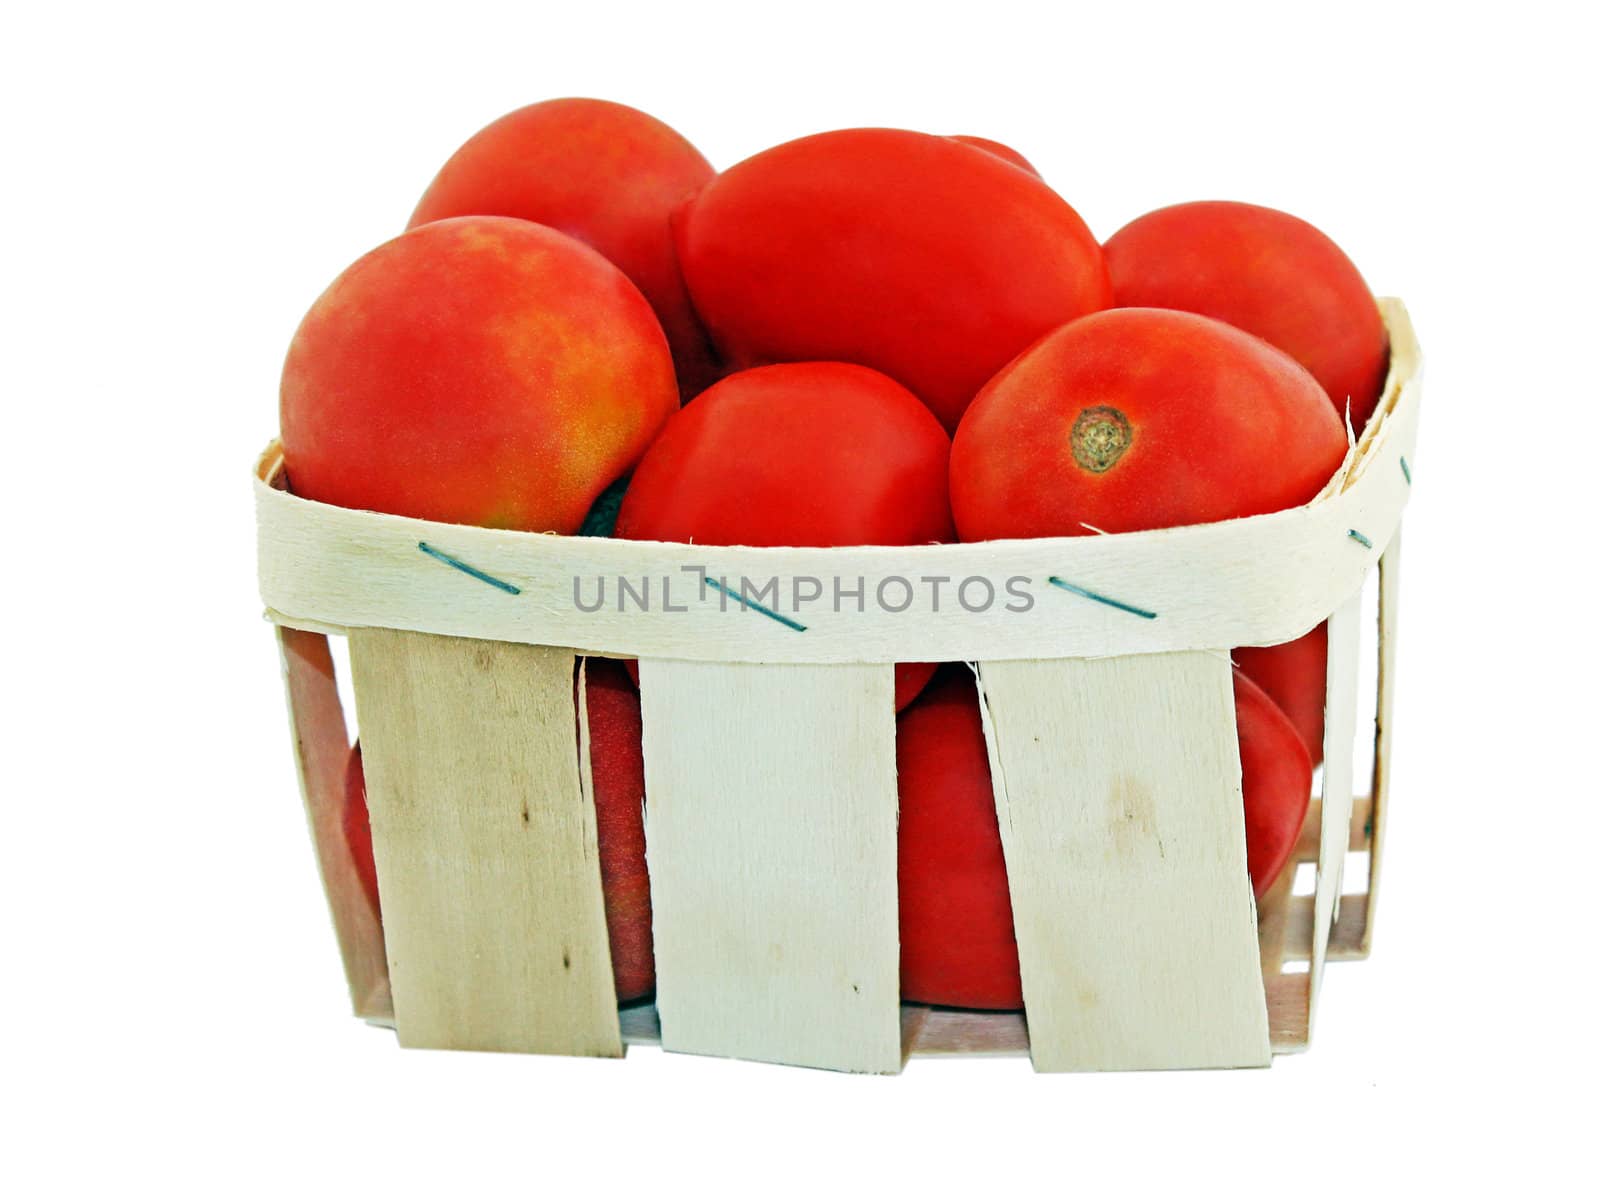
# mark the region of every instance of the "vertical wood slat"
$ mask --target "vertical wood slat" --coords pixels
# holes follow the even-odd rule
[[[1320,842],[1313,912],[1313,932],[1311,952],[1309,1030],[1314,1033],[1316,1009],[1328,954],[1329,940],[1339,901],[1352,805],[1357,694],[1359,672],[1361,595],[1359,591],[1330,617],[1328,624],[1328,663]]]
[[[1359,945],[1360,954],[1364,957],[1370,952],[1380,877],[1392,760],[1401,547],[1401,532],[1397,529],[1379,562],[1378,619],[1378,666],[1375,740],[1369,818],[1370,823],[1367,904]]]
[[[397,1030],[405,1046],[619,1057],[622,1050],[599,874],[594,805],[580,775],[572,651],[388,630],[353,630],[350,647]]]
[[[738,665],[641,659],[640,663],[646,776],[646,845],[650,870],[661,1037],[664,1049],[860,1072],[898,1073],[902,1062],[899,979],[893,667],[886,665]]]
[[[326,635],[277,626],[276,631],[303,800],[355,1014],[363,1018],[386,1018],[390,1001],[383,929],[361,886],[343,831],[344,784],[350,744]]]
[[[1224,651],[984,664],[979,673],[1000,824],[1011,891],[1033,1063],[1039,1072],[1256,1066],[1270,1064],[1268,1022],[1244,840],[1241,776],[1230,663]]]

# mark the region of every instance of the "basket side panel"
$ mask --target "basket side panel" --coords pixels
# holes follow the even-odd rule
[[[361,886],[342,828],[344,781],[350,746],[327,636],[280,627],[276,629],[302,795],[355,1013],[365,1019],[388,1019],[391,1009],[383,929]]]
[[[1345,855],[1350,841],[1357,692],[1359,674],[1361,596],[1359,592],[1330,617],[1322,800],[1320,811],[1320,836],[1311,949],[1309,1031],[1314,1031],[1316,1010],[1334,922],[1337,918]]]
[[[384,630],[360,630],[349,637],[398,1035],[406,1046],[612,1056],[622,1052],[600,880],[593,802],[580,771],[572,651]]]
[[[1230,666],[1225,652],[1206,651],[1105,659],[985,663],[980,672],[998,813],[1011,889],[1032,1058],[1039,1071],[1254,1066],[1270,1063],[1267,1014],[1245,850],[1240,766]]]
[[[786,666],[730,665],[640,660],[646,778],[646,845],[650,870],[661,1037],[665,1049],[858,1072],[898,1072],[902,1059],[899,989],[895,754],[891,665]]]

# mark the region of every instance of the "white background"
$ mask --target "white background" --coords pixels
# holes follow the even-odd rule
[[[1183,1165],[1262,1174],[1469,1162],[1556,1167],[1593,1116],[1594,637],[1593,516],[1597,427],[1593,40],[1554,4],[1518,3],[1481,18],[1464,6],[1282,5],[765,4],[382,5],[28,6],[3,32],[3,341],[6,646],[3,1033],[7,1172],[38,1175],[146,1163],[162,1172],[465,1173],[488,1163],[588,1174],[694,1166],[714,1172],[1134,1173]],[[349,260],[398,231],[437,165],[480,124],[533,99],[578,93],[632,102],[679,127],[720,167],[801,132],[873,123],[996,137],[1025,152],[1103,237],[1143,210],[1182,199],[1232,196],[1295,211],[1339,240],[1378,291],[1407,298],[1428,356],[1427,403],[1407,531],[1395,798],[1374,958],[1331,968],[1314,1050],[1250,1073],[1034,1077],[1024,1060],[914,1063],[901,1079],[868,1079],[634,1051],[625,1063],[400,1052],[390,1035],[351,1020],[295,786],[273,645],[255,599],[248,465],[275,430],[277,369],[302,310]]]

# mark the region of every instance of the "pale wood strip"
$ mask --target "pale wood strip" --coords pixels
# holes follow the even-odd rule
[[[898,1072],[901,1062],[896,855],[896,784],[891,665],[769,666],[669,662],[640,660],[646,776],[646,847],[652,883],[658,1005],[665,1049],[863,1072]]]
[[[1378,672],[1376,729],[1371,791],[1370,851],[1367,901],[1360,930],[1360,945],[1363,956],[1370,952],[1385,839],[1386,816],[1392,766],[1396,660],[1398,638],[1401,535],[1398,529],[1379,563]]]
[[[361,886],[342,828],[345,772],[351,747],[326,636],[280,627],[276,629],[298,774],[314,847],[333,922],[355,1015],[370,1019],[385,1017],[391,1009],[383,929]]]
[[[398,1035],[406,1046],[613,1056],[622,1052],[600,884],[593,804],[580,779],[571,651],[393,631],[361,630],[349,636]]]
[[[1293,862],[1314,862],[1319,858],[1321,843],[1321,800],[1314,798],[1310,802],[1305,820],[1293,854]],[[1366,796],[1355,796],[1351,802],[1350,831],[1348,850],[1354,852],[1368,850],[1371,840],[1371,831],[1368,825],[1373,819],[1373,800]]]
[[[1329,633],[1325,751],[1321,812],[1322,816],[1311,952],[1311,1026],[1315,1024],[1315,1012],[1332,930],[1340,897],[1344,860],[1348,846],[1352,800],[1356,697],[1360,658],[1359,623],[1361,599],[1359,591],[1329,618]]]
[[[1278,974],[1266,980],[1266,992],[1271,1032],[1272,1049],[1275,1054],[1287,1054],[1305,1051],[1309,1045],[1310,1027],[1310,975],[1306,973]]]
[[[983,664],[980,678],[997,804],[1009,875],[1034,1065],[1042,1071],[1266,1065],[1270,1051],[1253,900],[1247,875],[1231,669],[1224,652]]]
[[[1414,449],[1420,393],[1416,354],[1401,308],[1388,307],[1394,351],[1389,393],[1327,495],[1300,509],[1193,527],[1115,535],[890,548],[752,549],[532,534],[437,523],[344,509],[296,498],[276,481],[281,455],[275,447],[258,464],[256,486],[259,586],[268,609],[307,628],[387,627],[679,659],[746,662],[885,663],[908,660],[1031,659],[1271,645],[1303,634],[1357,590],[1393,535],[1409,491],[1398,461]],[[879,608],[875,587],[893,575],[921,587],[924,578],[986,578],[997,590],[995,607],[978,613],[934,608],[935,595],[918,591],[902,612]],[[810,628],[801,634],[751,610],[725,610],[721,595],[704,593],[706,574],[760,587],[776,580],[780,609]],[[1154,614],[1150,617],[1118,610],[1047,585],[1051,575]],[[846,587],[862,578],[868,587],[864,609],[831,610],[833,577]],[[652,609],[619,608],[618,575],[651,587]],[[521,591],[504,592],[418,550],[421,542]],[[795,602],[796,578],[821,578],[825,594],[807,607]],[[1029,610],[1006,610],[1012,578],[1024,578],[1035,605]],[[600,580],[609,586],[605,607],[589,613],[574,601],[575,578],[591,604]],[[1350,540],[1351,529],[1368,538],[1371,549]],[[668,609],[662,592],[670,579],[673,605]]]
[[[966,1055],[971,1056],[1010,1056],[1026,1054],[1029,1050],[1028,1029],[1022,1013],[974,1011],[927,1007],[909,1003],[902,1009],[907,1055],[930,1056]]]

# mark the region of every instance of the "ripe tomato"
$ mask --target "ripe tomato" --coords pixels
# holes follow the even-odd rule
[[[869,365],[907,385],[953,430],[978,387],[1018,352],[1051,328],[1112,303],[1100,247],[1074,210],[1039,180],[997,155],[945,137],[896,130],[868,129],[831,132],[786,143],[745,160],[711,181],[678,218],[679,254],[693,301],[723,356],[740,367],[779,361],[840,360]]]
[[[690,397],[715,379],[715,366],[705,334],[691,308],[676,257],[669,220],[673,211],[709,181],[716,171],[688,141],[660,120],[621,104],[586,98],[562,98],[529,105],[502,117],[475,134],[450,157],[422,197],[407,227],[463,215],[499,215],[541,223],[586,242],[622,270],[650,302],[666,332],[685,395]]]
[[[975,687],[971,672],[961,665],[946,665],[919,698],[898,716],[896,740],[899,795],[898,875],[902,997],[908,1001],[986,1009],[1016,1009],[1022,1006],[1021,982],[1006,871]]]
[[[1106,242],[1105,253],[1118,306],[1161,307],[1194,312],[1225,321],[1275,345],[1306,367],[1325,389],[1342,421],[1347,407],[1357,433],[1367,423],[1381,393],[1387,369],[1388,340],[1376,302],[1356,267],[1334,242],[1305,221],[1280,211],[1237,202],[1201,201],[1156,210],[1133,221]]]
[[[1337,470],[1346,449],[1345,432],[1317,383],[1286,355],[1235,328],[1190,313],[1129,308],[1104,312],[1059,328],[1026,351],[989,383],[974,401],[953,441],[950,494],[957,528],[963,541],[1133,531],[1202,523],[1286,509],[1307,502]]]
[[[858,365],[814,362],[769,366],[736,373],[713,386],[677,413],[640,463],[623,498],[615,530],[618,538],[754,546],[915,545],[953,540],[948,501],[948,439],[937,420],[909,391],[888,377]],[[896,704],[903,707],[926,682],[933,665],[901,665],[896,672]]]
[[[335,505],[476,526],[570,533],[579,528],[594,498],[633,465],[679,401],[667,342],[647,302],[617,268],[584,244],[542,225],[501,217],[462,217],[421,226],[373,250],[346,270],[308,311],[290,346],[281,384],[282,442],[288,479],[296,494]]]

